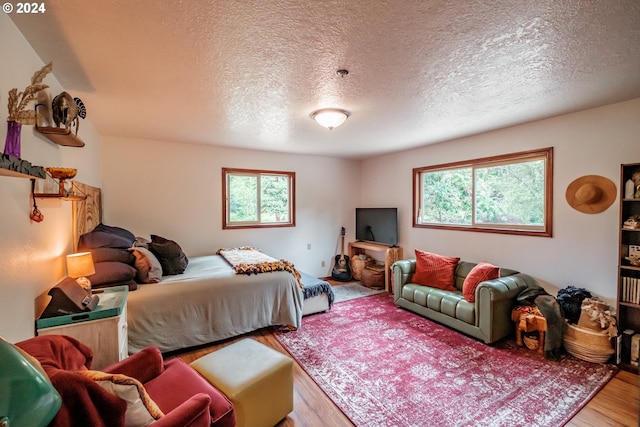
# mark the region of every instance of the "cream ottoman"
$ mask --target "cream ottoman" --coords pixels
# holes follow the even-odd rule
[[[214,386],[226,395],[233,402],[238,427],[273,427],[293,410],[293,359],[252,339],[246,338],[200,358],[190,364],[196,370]]]

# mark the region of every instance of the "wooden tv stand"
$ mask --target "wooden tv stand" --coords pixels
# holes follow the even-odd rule
[[[379,253],[384,252],[385,282],[385,289],[387,292],[391,292],[391,265],[396,261],[403,258],[403,251],[401,247],[397,246],[393,247],[388,245],[369,242],[357,241],[348,243],[348,253],[351,260],[356,255],[364,254],[368,251]]]

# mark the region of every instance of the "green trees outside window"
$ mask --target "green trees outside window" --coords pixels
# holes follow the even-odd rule
[[[552,148],[539,150],[414,169],[414,227],[445,228],[465,230],[544,236],[551,237],[552,169]]]
[[[223,228],[272,227],[295,226],[294,203],[295,173],[289,172],[234,169],[223,168],[223,178],[224,186],[223,190],[224,220]]]

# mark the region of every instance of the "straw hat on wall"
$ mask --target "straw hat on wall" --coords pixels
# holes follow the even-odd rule
[[[597,175],[586,175],[575,180],[568,185],[565,196],[569,205],[578,211],[589,214],[593,214],[602,212],[611,206],[615,200],[617,191],[614,183],[609,179],[605,177]]]

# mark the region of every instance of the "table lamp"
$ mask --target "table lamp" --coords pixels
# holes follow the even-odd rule
[[[91,252],[82,252],[73,254],[67,255],[67,268],[68,276],[76,279],[76,282],[90,294],[91,292],[91,281],[86,277],[95,274],[95,269]]]

